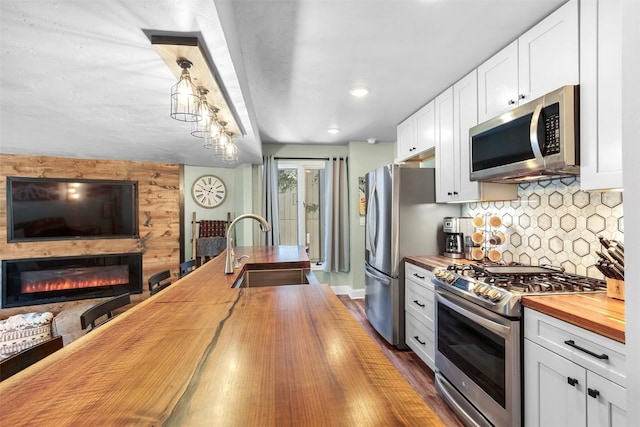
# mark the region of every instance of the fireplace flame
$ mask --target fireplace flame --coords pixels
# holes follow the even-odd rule
[[[56,291],[76,289],[102,287],[127,284],[129,280],[129,270],[127,265],[116,265],[112,266],[70,268],[24,272],[21,273],[21,289],[22,293],[31,293]]]

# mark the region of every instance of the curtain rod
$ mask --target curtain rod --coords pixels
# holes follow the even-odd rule
[[[327,161],[331,159],[331,157],[321,157],[317,158],[305,157],[274,157],[274,159],[279,160],[323,160]],[[347,157],[336,157],[341,160],[343,159],[347,160]]]

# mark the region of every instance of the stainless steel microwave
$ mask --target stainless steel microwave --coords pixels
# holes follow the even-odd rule
[[[565,86],[558,89],[470,129],[470,180],[475,181],[504,182],[517,182],[579,174],[579,109],[578,86]]]

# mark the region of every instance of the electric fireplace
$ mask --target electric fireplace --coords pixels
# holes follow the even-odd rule
[[[133,294],[142,293],[142,253],[127,253],[125,254],[110,254],[83,256],[6,260],[2,260],[2,308],[61,302],[84,299],[114,296],[126,292]]]

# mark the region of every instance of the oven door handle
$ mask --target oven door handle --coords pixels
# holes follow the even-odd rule
[[[510,326],[503,325],[492,320],[481,314],[481,309],[476,309],[473,303],[469,303],[461,299],[455,302],[440,292],[436,293],[437,302],[441,303],[461,315],[469,319],[483,327],[495,333],[503,338],[508,338],[510,330]]]

